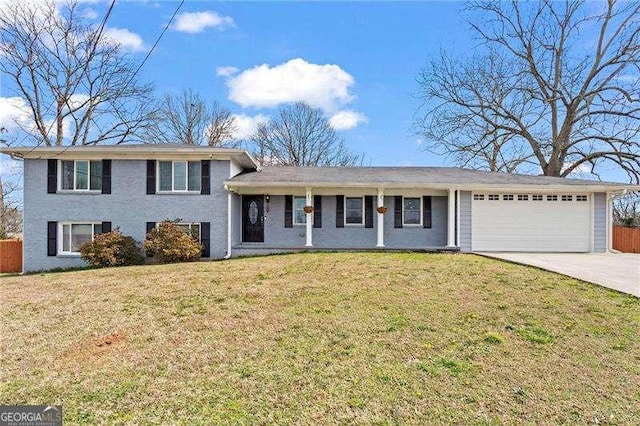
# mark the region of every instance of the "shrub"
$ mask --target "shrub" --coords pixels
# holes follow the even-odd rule
[[[117,228],[111,232],[95,235],[93,241],[85,243],[80,246],[80,252],[83,259],[89,264],[95,267],[107,267],[131,265],[138,265],[144,263],[144,257],[138,244],[132,237],[123,235]]]
[[[203,246],[198,242],[196,237],[185,232],[174,223],[169,221],[164,221],[159,224],[157,228],[151,230],[147,235],[143,245],[145,252],[151,256],[155,256],[160,263],[167,263],[197,261],[200,257],[202,252]]]

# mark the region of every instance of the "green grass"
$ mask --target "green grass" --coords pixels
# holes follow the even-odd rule
[[[0,400],[6,404],[63,404],[65,423],[179,423],[184,424],[251,423],[596,423],[636,424],[640,422],[640,303],[638,299],[552,273],[471,255],[395,253],[306,253],[215,262],[92,270],[2,278],[0,284]]]

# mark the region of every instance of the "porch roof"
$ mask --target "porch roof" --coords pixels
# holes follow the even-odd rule
[[[269,166],[255,172],[247,172],[236,176],[224,182],[229,189],[240,188],[317,187],[333,188],[352,187],[403,188],[430,188],[445,189],[449,188],[470,189],[509,189],[550,190],[601,191],[640,190],[640,186],[622,183],[578,179],[493,172],[451,167],[313,167]]]

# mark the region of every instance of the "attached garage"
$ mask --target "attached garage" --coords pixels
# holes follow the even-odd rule
[[[543,252],[588,252],[592,250],[592,211],[591,194],[562,194],[474,193],[472,197],[472,230],[471,234],[473,251],[520,251]]]

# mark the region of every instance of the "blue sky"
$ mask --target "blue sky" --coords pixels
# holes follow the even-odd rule
[[[469,33],[460,11],[462,4],[450,2],[318,2],[304,3],[187,1],[141,72],[141,79],[153,82],[159,92],[178,92],[184,88],[191,88],[201,93],[206,99],[217,100],[243,118],[246,125],[273,114],[279,103],[287,99],[308,100],[322,106],[329,118],[343,110],[354,113],[347,122],[337,125],[349,148],[365,154],[372,165],[445,165],[445,159],[425,153],[411,129],[414,114],[420,102],[412,96],[417,90],[416,75],[429,57],[442,48],[470,50]],[[144,46],[132,47],[135,55],[144,55],[169,19],[178,2],[118,2],[108,26],[127,30],[140,36]],[[262,93],[259,100],[251,97],[255,90],[291,74],[298,67],[297,87],[290,90],[299,94],[281,94]],[[260,87],[236,87],[236,97],[228,86],[235,80],[241,86],[242,74]],[[97,3],[86,6],[101,15],[106,5]],[[351,84],[341,83],[340,78],[351,76]],[[237,70],[227,77],[217,74],[231,71],[232,67]],[[250,72],[261,66],[264,72]]]
[[[191,88],[210,101],[216,100],[236,114],[240,136],[247,136],[259,121],[268,120],[283,103],[303,101],[321,108],[352,151],[364,154],[371,165],[453,165],[451,160],[426,152],[422,141],[411,129],[420,101],[414,97],[419,89],[416,78],[422,67],[443,49],[458,57],[473,55],[476,41],[467,23],[463,2],[431,1],[369,2],[224,2],[187,0],[140,72],[140,81],[154,83],[158,96]],[[126,52],[138,61],[142,60],[167,24],[180,2],[170,1],[121,1],[117,2],[107,25],[108,35],[121,44]],[[3,78],[0,82],[0,125],[11,128],[9,112],[16,99]],[[89,19],[101,20],[109,4],[107,0],[82,0],[80,11]],[[604,180],[628,180],[622,172],[610,170],[602,174]],[[6,157],[0,164],[7,171]],[[588,178],[587,173],[574,176]]]

